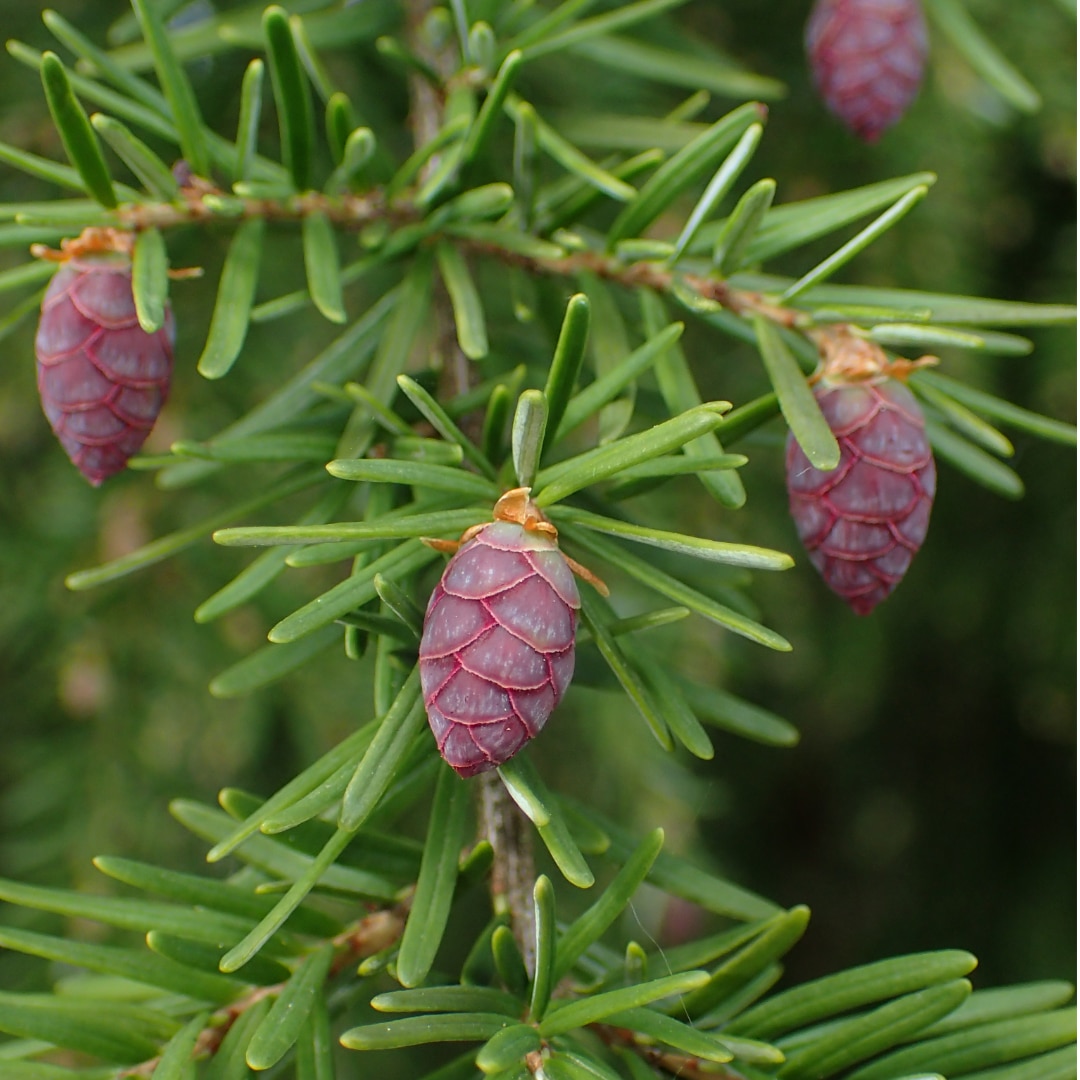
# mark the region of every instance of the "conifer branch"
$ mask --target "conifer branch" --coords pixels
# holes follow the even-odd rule
[[[91,973],[78,994],[138,994],[94,1014],[71,996],[0,993],[1,1057],[47,1068],[54,1046],[134,1078],[276,1069],[292,1053],[298,1077],[332,1077],[334,1041],[355,1053],[476,1042],[450,1069],[500,1077],[634,1075],[741,1080],[745,1076],[908,1075],[961,1061],[969,1074],[1037,1055],[1048,1061],[1076,1040],[1068,985],[1053,982],[971,995],[974,957],[956,950],[891,958],[771,993],[810,913],[777,905],[667,850],[659,827],[643,837],[559,792],[527,757],[472,729],[506,724],[466,689],[440,713],[440,696],[462,668],[519,710],[517,694],[551,692],[555,703],[526,729],[532,739],[566,690],[549,657],[578,658],[578,684],[620,687],[663,750],[714,757],[708,726],[779,747],[798,739],[788,722],[683,669],[694,662],[651,631],[692,616],[780,652],[791,643],[746,613],[740,575],[792,566],[784,552],[657,527],[662,505],[625,510],[623,500],[690,474],[727,510],[747,501],[732,444],[781,413],[792,435],[786,460],[793,517],[809,550],[813,523],[898,487],[915,495],[884,504],[887,550],[860,515],[843,516],[826,556],[846,572],[827,582],[860,615],[882,597],[843,589],[852,563],[882,571],[890,588],[922,540],[937,478],[930,448],[992,489],[1015,495],[1021,480],[997,459],[1015,451],[991,420],[1075,446],[1075,430],[928,371],[885,350],[962,348],[1024,356],[1033,343],[986,327],[1070,322],[1069,308],[825,283],[923,199],[936,177],[927,171],[773,207],[776,179],[735,189],[763,136],[766,108],[755,100],[701,123],[710,95],[769,97],[767,82],[708,59],[708,47],[649,25],[682,0],[624,0],[590,16],[579,3],[471,4],[464,0],[270,7],[244,31],[266,55],[247,64],[235,143],[207,127],[184,69],[196,40],[168,25],[175,3],[133,0],[162,92],[141,77],[134,56],[104,52],[53,12],[44,21],[77,64],[12,43],[15,57],[40,68],[69,166],[0,143],[0,161],[80,194],[71,200],[0,205],[0,240],[58,262],[35,341],[44,412],[75,464],[97,484],[66,442],[94,448],[133,372],[157,378],[141,401],[156,418],[173,368],[167,231],[192,227],[229,240],[198,373],[220,379],[242,355],[249,329],[313,307],[343,331],[301,368],[272,348],[268,396],[216,436],[130,459],[171,489],[241,464],[284,470],[263,492],[68,581],[81,588],[145,567],[266,506],[294,524],[242,525],[213,533],[222,545],[272,545],[196,611],[201,623],[249,603],[285,569],[353,561],[348,575],[276,622],[267,645],[217,675],[210,692],[228,698],[270,685],[343,638],[349,659],[374,652],[371,718],[265,800],[228,787],[215,808],[179,799],[172,811],[219,858],[234,852],[247,868],[226,882],[109,857],[98,868],[152,899],[0,883],[0,901],[146,935],[147,950],[0,926],[0,946]],[[516,564],[496,545],[478,545],[482,586],[457,609],[485,619],[475,637],[452,645],[457,670],[432,694],[413,665],[431,663],[440,615],[428,574],[437,549],[484,519],[512,476],[536,489],[534,512],[497,518],[497,528],[560,532],[571,554],[547,551],[556,575],[514,595]],[[772,391],[731,408],[743,384],[699,387],[676,307],[756,347]],[[723,920],[725,929],[678,944],[613,947],[644,882]],[[385,110],[364,93],[355,109],[318,50],[371,40],[402,84]],[[256,304],[261,272],[289,231],[301,238],[306,285]],[[590,96],[542,65],[549,53],[619,71],[619,100]],[[772,275],[771,260],[859,224],[859,231],[795,279]],[[512,631],[539,611],[543,639],[501,654],[486,641],[494,596]],[[637,78],[698,91],[664,116],[638,115]],[[259,155],[263,70],[268,70],[281,134],[280,161]],[[495,917],[470,944],[457,930],[476,883],[487,888]],[[354,1000],[394,1017],[333,1033],[330,1020]],[[536,875],[533,831],[581,903],[563,910],[559,880]],[[0,292],[44,284],[53,267],[36,262],[0,274]],[[219,48],[248,41],[227,12],[196,31]],[[807,486],[838,465],[842,425],[859,463],[828,489]],[[465,725],[486,759],[462,762],[440,722]],[[560,327],[533,283],[551,277],[543,298],[575,286]],[[398,161],[397,102],[406,95],[411,154]],[[141,192],[110,178],[106,147],[142,182]],[[172,168],[126,124],[187,158]],[[682,568],[685,558],[722,564],[731,577]],[[282,499],[318,487],[296,518]],[[370,976],[382,972],[401,986],[373,996]],[[0,338],[38,303],[0,317]],[[590,583],[579,598],[564,581],[573,571]],[[614,872],[595,889],[594,857]],[[386,76],[356,54],[359,76]],[[430,800],[425,840],[412,836]],[[669,606],[638,605],[638,588]],[[445,963],[466,944],[460,971]]]

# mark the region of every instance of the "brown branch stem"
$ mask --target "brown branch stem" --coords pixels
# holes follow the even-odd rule
[[[408,78],[410,103],[409,124],[415,148],[420,149],[436,138],[444,121],[445,88],[453,76],[458,64],[455,50],[448,46],[436,51],[425,42],[421,25],[434,5],[430,0],[410,0],[407,6],[409,44],[414,53],[428,68],[439,76],[442,85],[436,86],[421,72],[411,71]],[[434,317],[435,327],[433,354],[434,366],[442,372],[440,396],[444,398],[456,396],[467,391],[472,383],[472,367],[458,344],[452,310],[444,291],[436,293]],[[419,178],[421,184],[440,169],[443,154],[435,153],[425,163]]]
[[[273,222],[298,222],[319,211],[338,227],[356,230],[374,222],[389,221],[393,224],[401,224],[414,219],[412,213],[389,206],[380,188],[363,195],[349,194],[330,194],[313,191],[277,199],[262,197],[245,197],[219,192],[184,192],[180,201],[133,203],[122,205],[114,214],[118,224],[131,229],[164,228],[258,218]]]
[[[704,300],[716,303],[738,315],[750,313],[759,314],[786,328],[798,328],[806,319],[805,313],[770,303],[762,294],[733,286],[726,280],[698,274],[680,274],[660,262],[627,263],[618,257],[595,251],[577,251],[555,258],[532,255],[509,251],[491,242],[449,236],[465,252],[494,258],[537,274],[571,277],[583,272],[588,272],[628,289],[646,288],[661,294],[671,294],[677,285],[681,285]]]
[[[513,801],[496,772],[482,773],[478,787],[479,835],[491,844],[494,854],[490,887],[495,914],[506,914],[530,978],[535,974],[535,922],[532,893],[536,875],[530,826],[526,818]]]
[[[410,896],[393,907],[374,911],[353,924],[332,941],[336,950],[328,978],[332,978],[348,967],[389,947],[401,937],[411,901]],[[219,1050],[230,1029],[252,1008],[267,998],[279,996],[287,984],[283,983],[258,987],[212,1014],[205,1027],[197,1036],[192,1058],[199,1060],[211,1057]],[[122,1070],[117,1076],[123,1078],[151,1077],[160,1060],[159,1056]]]
[[[732,1069],[676,1051],[640,1042],[633,1031],[604,1024],[595,1024],[590,1027],[605,1043],[614,1048],[621,1048],[637,1055],[653,1068],[680,1080],[743,1080],[742,1074]]]
[[[662,261],[627,262],[615,255],[593,250],[573,251],[557,256],[527,254],[502,247],[496,242],[459,236],[452,229],[433,229],[417,239],[417,244],[431,245],[448,240],[467,254],[494,259],[537,275],[571,277],[586,271],[627,289],[645,288],[669,296],[679,287],[739,315],[760,314],[784,328],[802,329],[809,321],[806,313],[774,304],[760,293],[736,287],[726,280],[702,274],[677,272]],[[112,215],[118,228],[136,231],[152,227],[163,229],[216,222],[224,223],[256,217],[272,222],[295,223],[316,212],[324,214],[336,227],[352,232],[376,223],[387,223],[393,228],[418,224],[422,219],[405,194],[389,203],[380,188],[363,195],[333,195],[311,192],[279,200],[264,198],[241,198],[225,195],[194,195],[174,203],[141,203],[124,205]],[[457,384],[465,382],[463,374],[472,368],[460,354],[445,295],[441,301],[447,308],[440,323],[436,349]],[[418,99],[413,111],[420,119],[432,105],[429,82],[417,77]],[[409,248],[394,253],[397,258],[408,253]],[[468,386],[455,385],[454,393],[459,393]]]

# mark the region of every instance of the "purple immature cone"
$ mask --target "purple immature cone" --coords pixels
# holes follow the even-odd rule
[[[574,671],[576,617],[581,602],[572,571],[552,538],[511,521],[494,521],[462,545],[448,565],[428,604],[419,656],[422,689],[429,722],[442,757],[464,778],[502,765],[538,734],[568,687]]]
[[[67,261],[54,276],[44,297],[35,345],[39,391],[44,414],[72,462],[94,487],[122,469],[148,436],[167,397],[171,376],[175,330],[171,312],[167,307],[164,326],[152,335],[143,330],[137,320],[129,261],[117,256],[78,256]]]
[[[807,23],[805,38],[806,50],[817,90],[830,109],[863,141],[874,142],[903,116],[920,89],[928,50],[927,28],[920,0],[817,0]]]
[[[791,513],[801,540],[825,581],[857,614],[866,615],[896,588],[925,539],[936,486],[936,471],[920,408],[905,384],[891,380],[819,386],[814,394],[841,448],[839,467],[828,472],[815,469],[790,435],[787,447],[787,482]]]

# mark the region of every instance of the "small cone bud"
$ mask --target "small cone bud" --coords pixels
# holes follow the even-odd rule
[[[121,470],[148,437],[168,394],[173,358],[174,326],[171,310],[166,309],[164,327],[149,335],[138,323],[133,295],[130,263],[124,256],[90,255],[69,258],[54,275],[43,300],[35,346],[39,391],[44,414],[72,462],[94,487]]]
[[[503,764],[539,733],[569,685],[574,671],[576,618],[580,602],[574,575],[553,538],[511,521],[498,520],[486,526],[463,545],[449,563],[428,604],[419,656],[422,689],[430,725],[443,758],[462,776],[471,776]]]
[[[928,50],[927,28],[920,0],[816,0],[804,36],[808,59],[818,93],[830,109],[863,141],[874,142],[903,116],[920,89]]]
[[[809,557],[830,588],[845,600],[856,613],[864,616],[889,595],[903,577],[926,536],[936,485],[935,465],[919,407],[908,387],[893,379],[819,385],[814,394],[841,448],[839,467],[827,472],[814,468],[791,436],[787,446],[787,483],[792,517]]]

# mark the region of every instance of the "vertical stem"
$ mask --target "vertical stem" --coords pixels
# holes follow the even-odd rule
[[[443,290],[438,291],[435,304],[435,330],[434,359],[442,366],[439,396],[445,399],[467,391],[473,383],[473,368],[457,342],[455,325],[448,298]],[[413,71],[408,76],[410,106],[409,123],[415,148],[432,141],[442,127],[444,96],[442,88],[434,86],[424,75]],[[409,43],[414,53],[425,61],[444,81],[454,74],[459,60],[452,46],[435,51],[427,46],[420,31],[424,19],[433,6],[433,0],[408,0]],[[426,163],[419,177],[421,183],[439,168],[442,154],[434,154]],[[470,418],[466,418],[465,428],[470,437],[477,437],[478,430],[470,430]],[[472,418],[471,427],[474,429],[483,421],[480,416]]]
[[[498,775],[492,771],[480,775],[479,792],[479,823],[481,837],[492,845],[494,856],[490,886],[494,910],[498,914],[506,913],[510,916],[511,928],[524,960],[530,979],[535,973],[535,919],[532,898],[533,885],[536,877],[529,823],[510,797]]]
[[[408,76],[408,88],[410,100],[409,124],[415,149],[425,145],[435,137],[441,127],[443,99],[442,87],[436,87],[421,73],[412,70]],[[421,28],[425,18],[434,6],[433,0],[406,0],[409,47],[445,81],[454,71],[456,64],[452,49],[431,50],[423,39]],[[438,168],[442,156],[436,153],[426,163],[420,177],[421,183]]]
[[[531,978],[535,971],[535,933],[532,891],[536,875],[529,822],[509,797],[497,773],[482,773],[478,787],[479,835],[490,843],[494,852],[490,888],[494,910],[509,915],[511,927]],[[445,399],[468,390],[473,381],[473,366],[458,346],[454,318],[444,290],[436,295],[434,353],[443,366],[438,396]],[[436,134],[442,125],[443,93],[418,72],[409,75],[410,114],[409,123],[416,148],[428,143]],[[454,74],[460,61],[452,45],[438,51],[428,48],[419,29],[435,0],[408,0],[407,7],[409,45],[411,49],[445,80]],[[427,163],[420,182],[439,167],[440,155],[436,154]],[[476,425],[483,422],[479,412],[474,419]],[[468,417],[462,420],[469,434]]]

